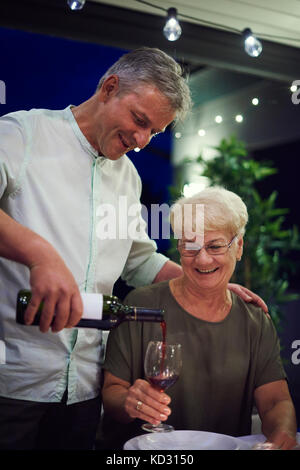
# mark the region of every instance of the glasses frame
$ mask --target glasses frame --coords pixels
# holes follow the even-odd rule
[[[181,254],[180,249],[180,240],[178,240],[177,244],[177,248],[181,256],[185,258],[192,257],[190,258],[194,257],[198,256],[198,255],[203,248],[205,249],[206,253],[210,256],[219,256],[225,254],[229,249],[234,241],[237,237],[237,235],[235,235],[228,244],[223,245],[219,245],[225,248],[226,246],[226,250],[225,251],[221,253],[217,253],[213,254],[207,253],[206,248],[207,245],[208,244],[204,245],[198,249],[192,250],[194,249],[188,250],[192,253],[190,254],[186,255]]]

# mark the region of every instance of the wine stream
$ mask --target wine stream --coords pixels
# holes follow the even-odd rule
[[[164,363],[166,350],[166,336],[167,326],[165,320],[164,320],[159,324],[161,325],[162,335],[162,340],[163,338],[162,345],[162,359],[160,373],[163,374],[164,367]]]

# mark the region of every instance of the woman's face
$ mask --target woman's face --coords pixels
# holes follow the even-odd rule
[[[183,256],[184,252],[180,249],[181,253],[181,263],[183,270],[185,280],[189,286],[195,289],[203,288],[208,289],[226,289],[229,281],[234,271],[237,260],[241,258],[243,249],[243,238],[228,234],[221,231],[206,231],[204,235],[204,246],[196,256]],[[234,239],[231,245],[224,254],[210,253],[214,251],[218,252],[218,246],[227,245]],[[187,240],[183,238],[180,242],[186,242]],[[205,249],[209,247],[209,253]],[[198,242],[196,237],[195,243]],[[202,246],[202,243],[198,245]]]

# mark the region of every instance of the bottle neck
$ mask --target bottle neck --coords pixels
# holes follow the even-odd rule
[[[157,309],[149,309],[137,307],[128,307],[129,310],[125,315],[126,320],[139,321],[141,321],[162,322],[164,318],[164,314],[163,310]]]

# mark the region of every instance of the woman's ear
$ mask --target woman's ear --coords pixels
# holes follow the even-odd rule
[[[243,253],[243,238],[244,237],[240,236],[237,241],[238,248],[237,250],[236,257],[237,261],[240,261]]]

